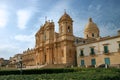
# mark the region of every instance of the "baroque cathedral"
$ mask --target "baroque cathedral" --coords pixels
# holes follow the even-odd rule
[[[55,26],[53,21],[46,21],[44,25],[43,24],[37,32],[35,36],[36,40],[35,47],[34,49],[28,49],[28,50],[23,52],[22,57],[23,62],[23,66],[33,66],[37,65],[52,64],[62,64],[60,65],[64,64],[66,66],[70,66],[75,65],[75,59],[76,61],[75,56],[76,56],[75,51],[75,43],[74,45],[75,38],[73,34],[73,21],[71,17],[65,12],[61,17],[58,22],[59,26],[59,33],[55,32]]]
[[[59,22],[59,32],[61,33],[58,33],[54,32],[54,22],[46,21],[45,23],[36,34],[35,37],[36,35],[36,53],[38,56],[38,61],[39,63],[37,64],[46,64],[44,63],[51,64],[69,64],[73,65],[75,60],[74,61],[75,53],[74,55],[75,51],[74,41],[73,30],[73,21],[71,17],[65,12],[63,16],[59,19],[58,24]]]

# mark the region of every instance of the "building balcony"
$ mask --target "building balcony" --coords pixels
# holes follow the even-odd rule
[[[103,54],[108,55],[110,54],[109,49],[108,51],[104,51]]]
[[[94,52],[89,54],[92,56],[95,56],[96,54]]]
[[[80,57],[84,57],[84,54],[80,54]]]

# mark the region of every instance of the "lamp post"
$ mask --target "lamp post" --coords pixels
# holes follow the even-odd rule
[[[1,62],[0,64],[0,71],[1,69]]]
[[[22,58],[20,56],[18,60],[20,71],[21,76],[22,74]]]

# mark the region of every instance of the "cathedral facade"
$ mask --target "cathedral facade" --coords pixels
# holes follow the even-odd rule
[[[54,32],[54,22],[46,21],[44,25],[42,26],[41,26],[40,30],[36,33],[35,38],[36,36],[36,46],[35,46],[37,58],[36,58],[38,63],[36,64],[69,64],[73,65],[75,60],[75,48],[74,44],[73,27],[73,21],[71,17],[65,12],[63,16],[59,19],[58,24],[59,22],[59,33]]]
[[[71,17],[65,12],[64,15],[62,15],[58,22],[59,26],[59,33],[56,33],[55,30],[55,26],[53,21],[46,21],[44,25],[42,25],[38,31],[35,36],[36,41],[35,46],[35,48],[30,50],[24,51],[23,56],[22,54],[23,65],[26,66],[45,65],[43,64],[64,64],[68,66],[75,65],[75,46],[74,42],[75,38],[73,34],[73,21]],[[27,56],[28,55],[30,56]]]

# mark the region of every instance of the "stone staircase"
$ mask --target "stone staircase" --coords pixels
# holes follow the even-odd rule
[[[35,69],[40,68],[44,69],[49,68],[65,68],[70,67],[72,66],[68,66],[65,64],[43,64],[45,65],[32,66],[27,66],[24,68],[21,69]]]
[[[42,65],[34,66],[27,66],[24,68],[21,69],[33,69],[42,68],[46,66],[46,64]]]

